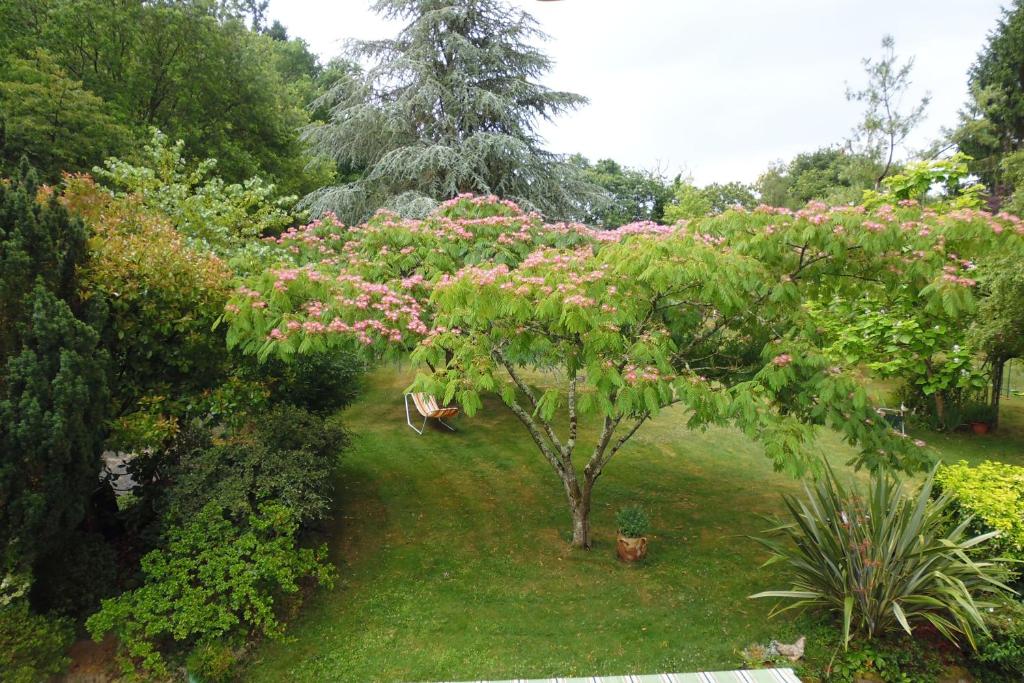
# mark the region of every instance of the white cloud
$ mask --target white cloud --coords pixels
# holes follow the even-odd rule
[[[552,39],[543,46],[556,63],[544,84],[589,96],[591,104],[540,129],[552,151],[582,153],[592,159],[610,157],[632,166],[690,171],[698,182],[753,180],[771,161],[842,140],[859,117],[858,105],[844,101],[845,84],[859,86],[863,80],[861,58],[878,54],[882,34],[894,34],[898,55],[915,57],[914,90],[917,98],[929,90],[933,98],[927,119],[910,144],[919,148],[938,135],[942,126],[952,126],[967,94],[966,73],[1000,14],[1000,0],[570,0],[547,2],[512,0],[532,13]],[[269,13],[326,59],[339,53],[345,38],[375,38],[393,34],[397,27],[370,13],[365,0],[272,0]]]

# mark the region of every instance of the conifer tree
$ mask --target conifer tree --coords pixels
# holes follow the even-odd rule
[[[99,347],[99,334],[84,318],[85,303],[78,300],[77,273],[85,258],[86,230],[81,221],[74,218],[54,198],[39,203],[34,175],[24,172],[10,182],[0,182],[0,408],[0,575],[25,573],[36,558],[56,548],[84,517],[87,498],[97,483],[103,424],[108,401],[105,353]]]
[[[330,121],[307,128],[306,137],[314,152],[346,166],[366,169],[361,178],[352,183],[323,188],[309,195],[304,203],[318,213],[330,210],[353,222],[381,207],[388,207],[408,216],[423,216],[439,202],[463,193],[496,194],[556,218],[575,215],[581,202],[603,196],[600,189],[588,183],[576,169],[559,156],[543,149],[536,125],[585,104],[581,95],[549,89],[535,80],[549,70],[553,62],[532,43],[545,37],[531,16],[501,0],[378,0],[372,8],[386,19],[407,21],[395,39],[352,42],[351,57],[372,63],[357,84],[342,82],[315,105],[331,104]]]

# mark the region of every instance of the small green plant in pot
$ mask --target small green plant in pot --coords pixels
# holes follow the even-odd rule
[[[616,547],[619,558],[624,561],[631,562],[641,559],[646,556],[647,546],[647,539],[645,535],[650,525],[648,516],[639,505],[624,508],[619,511],[616,517],[618,528],[618,534]]]

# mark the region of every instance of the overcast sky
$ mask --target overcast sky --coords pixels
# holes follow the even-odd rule
[[[843,140],[859,117],[860,105],[845,101],[846,84],[858,87],[865,82],[861,58],[879,54],[882,35],[893,34],[898,55],[916,58],[913,76],[915,97],[930,92],[932,99],[927,118],[910,147],[922,147],[953,123],[966,97],[966,73],[1000,14],[1000,0],[564,0],[560,2],[510,0],[533,14],[551,39],[543,46],[556,64],[543,84],[588,96],[591,104],[542,128],[549,150],[566,153],[580,152],[592,160],[609,157],[631,166],[688,173],[699,183],[753,180],[770,162]],[[370,13],[368,0],[271,0],[269,16],[282,22],[293,36],[303,37],[325,61],[341,52],[346,38],[373,38],[393,35],[397,27]]]

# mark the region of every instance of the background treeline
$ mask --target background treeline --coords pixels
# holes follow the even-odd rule
[[[216,158],[220,175],[230,183],[258,175],[278,185],[285,194],[306,193],[329,181],[333,173],[325,165],[312,165],[298,136],[314,115],[306,107],[324,88],[348,73],[346,64],[323,67],[301,39],[291,39],[281,25],[264,26],[259,4],[218,0],[163,2],[95,0],[27,0],[0,4],[0,171],[8,176],[24,155],[46,181],[58,180],[62,171],[89,170],[107,157],[124,155],[149,138],[149,128],[157,127],[172,138],[185,140],[185,155],[195,159]]]

